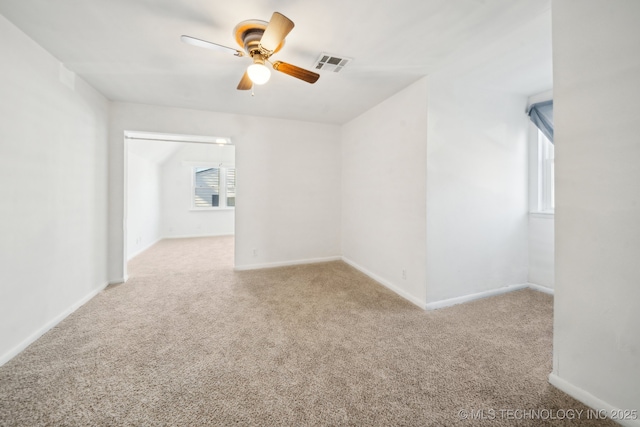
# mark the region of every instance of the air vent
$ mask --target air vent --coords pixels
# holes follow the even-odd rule
[[[337,73],[342,71],[342,70],[347,64],[353,60],[353,58],[351,58],[330,54],[326,53],[322,53],[319,58],[314,65],[315,70],[329,71]]]

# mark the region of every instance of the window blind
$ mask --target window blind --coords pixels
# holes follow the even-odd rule
[[[219,206],[220,182],[220,169],[216,168],[196,168],[195,177],[195,192],[194,203],[195,207],[215,207]]]
[[[553,100],[532,104],[529,108],[527,112],[531,120],[549,140],[552,143],[554,143],[554,134],[553,111]]]

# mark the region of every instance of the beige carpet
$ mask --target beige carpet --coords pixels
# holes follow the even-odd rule
[[[5,426],[98,426],[303,425],[427,426],[438,425],[606,425],[610,422],[517,420],[500,410],[561,409],[584,410],[588,409],[548,384],[547,376],[551,369],[552,297],[526,290],[426,313],[341,262],[244,272],[233,272],[232,238],[206,238],[163,241],[130,262],[131,278],[127,284],[109,287],[0,369],[0,425]],[[460,410],[485,411],[485,420],[461,420]]]

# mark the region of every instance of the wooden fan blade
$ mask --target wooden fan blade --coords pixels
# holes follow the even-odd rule
[[[313,84],[319,79],[320,75],[314,72],[309,71],[299,67],[281,61],[277,61],[273,63],[273,68],[276,70],[289,75],[307,82]]]
[[[199,47],[233,54],[236,56],[244,56],[244,52],[233,48],[229,47],[206,41],[185,35],[181,35],[181,41],[185,43],[193,45]]]
[[[293,28],[295,24],[290,19],[278,12],[274,12],[269,23],[264,32],[260,41],[260,46],[271,52],[275,51],[278,46]]]
[[[252,87],[253,83],[249,77],[248,72],[245,72],[237,87],[238,90],[250,90]]]

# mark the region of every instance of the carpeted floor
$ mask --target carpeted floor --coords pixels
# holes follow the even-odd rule
[[[524,290],[432,312],[424,312],[342,262],[242,272],[233,272],[233,238],[201,238],[163,241],[130,262],[130,279],[126,284],[109,287],[0,369],[0,426],[135,426],[273,425],[292,426],[319,425],[409,426],[536,425],[614,425],[608,421],[586,420],[586,407],[549,385],[546,378],[551,369],[552,298],[545,294]],[[557,410],[583,410],[582,420],[522,420],[524,410],[534,409],[544,418],[563,414]]]

